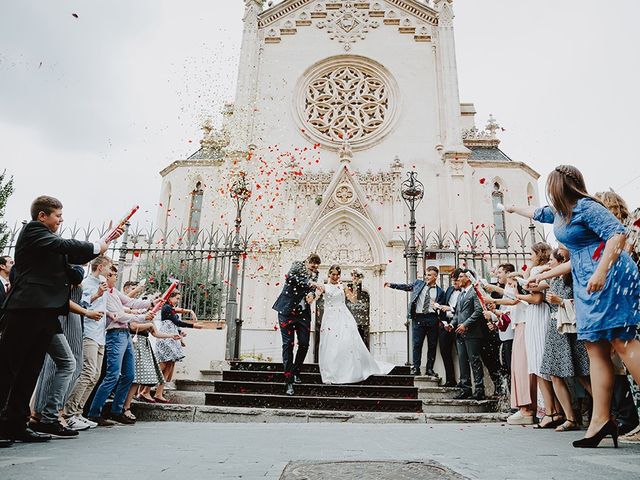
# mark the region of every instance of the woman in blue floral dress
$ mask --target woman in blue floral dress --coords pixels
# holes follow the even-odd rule
[[[585,341],[590,361],[590,370],[593,393],[593,414],[585,438],[574,442],[574,447],[596,447],[604,437],[611,435],[617,447],[617,425],[610,417],[611,398],[614,381],[613,365],[610,356],[611,346],[615,349],[636,381],[640,381],[640,342],[634,338],[640,318],[639,302],[640,292],[638,270],[628,253],[623,251],[627,237],[627,229],[597,200],[588,194],[582,174],[576,167],[562,164],[549,174],[547,182],[547,193],[552,205],[536,209],[510,207],[506,212],[520,214],[540,222],[553,224],[556,239],[569,249],[572,260],[530,279],[531,284],[571,272],[573,277],[578,339]]]

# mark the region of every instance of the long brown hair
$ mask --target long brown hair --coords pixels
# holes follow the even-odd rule
[[[549,262],[550,257],[552,252],[552,249],[550,245],[544,242],[539,242],[532,245],[531,250],[536,254],[538,262],[536,266],[543,265]]]
[[[571,165],[559,165],[548,176],[546,188],[550,201],[553,206],[567,224],[571,221],[573,210],[578,200],[582,198],[590,198],[598,203],[603,204],[599,200],[592,196],[587,192],[586,185],[582,173],[575,167]]]
[[[605,207],[613,213],[620,222],[624,223],[630,215],[627,204],[621,196],[614,192],[610,191],[606,192],[596,192],[595,197],[602,202]]]

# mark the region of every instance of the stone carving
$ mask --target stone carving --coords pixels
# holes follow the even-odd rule
[[[389,88],[381,76],[372,70],[353,64],[342,64],[328,70],[324,70],[309,80],[304,91],[304,122],[311,127],[320,138],[336,144],[341,144],[348,140],[352,145],[375,135],[382,130],[388,120],[388,112],[390,108]]]
[[[334,197],[337,202],[342,205],[349,205],[353,200],[355,195],[352,186],[348,183],[343,183],[338,185],[334,193]]]
[[[346,222],[342,222],[332,229],[319,244],[316,250],[325,263],[330,264],[351,265],[369,265],[373,263],[373,255],[371,247],[362,235],[354,230],[350,224]]]
[[[401,172],[397,171],[387,172],[368,172],[357,172],[353,174],[354,179],[357,181],[364,194],[367,201],[380,203],[391,202],[397,198],[399,190],[399,180],[401,176]],[[331,182],[335,172],[331,171],[305,174],[296,178],[299,199],[313,200],[317,197],[323,195]],[[353,204],[351,208],[355,208]]]
[[[462,138],[466,146],[495,146],[499,145],[500,141],[497,136],[497,131],[501,129],[500,126],[492,115],[490,115],[485,127],[482,131],[475,126],[469,129],[462,129]]]
[[[317,26],[322,29],[326,28],[331,39],[343,44],[345,51],[351,50],[351,45],[359,40],[364,40],[370,28],[378,28],[379,22],[370,18],[367,11],[358,8],[354,2],[345,2],[337,9],[331,9],[326,21],[318,22]],[[327,6],[328,11],[330,6]]]

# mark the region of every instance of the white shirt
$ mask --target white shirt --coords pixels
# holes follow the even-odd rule
[[[0,276],[0,281],[2,284],[5,293],[7,292],[9,287],[9,283],[8,279],[3,278],[5,277]]]
[[[457,303],[459,297],[462,292],[461,290],[454,290],[451,295],[449,299],[448,305],[452,308],[452,310],[447,312],[446,313],[447,318],[452,319],[454,314]]]

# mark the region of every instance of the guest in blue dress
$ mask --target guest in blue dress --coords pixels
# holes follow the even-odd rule
[[[593,414],[585,439],[574,442],[574,447],[596,447],[605,436],[611,435],[617,447],[617,424],[610,419],[611,398],[614,381],[613,366],[610,355],[612,346],[619,355],[636,381],[640,380],[640,342],[634,338],[640,320],[640,287],[638,269],[627,252],[623,252],[627,236],[627,229],[598,200],[588,194],[582,174],[576,167],[562,164],[549,174],[547,182],[547,193],[553,205],[537,209],[512,207],[505,210],[509,213],[516,213],[543,223],[553,224],[556,238],[569,249],[572,260],[530,279],[531,283],[556,277],[571,272],[573,279],[578,339],[585,341],[590,361],[590,369],[593,394]]]

